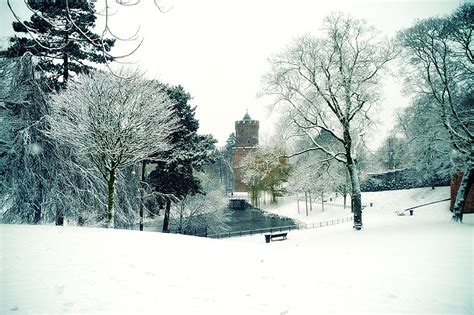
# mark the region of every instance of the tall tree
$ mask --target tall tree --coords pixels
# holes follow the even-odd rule
[[[226,231],[229,219],[229,215],[226,205],[227,200],[225,196],[222,183],[219,182],[219,178],[212,173],[208,172],[200,172],[195,175],[202,181],[202,192],[194,195],[188,194],[179,201],[173,204],[171,211],[171,224],[174,225],[179,233],[188,234],[192,234],[193,231],[205,229],[207,233],[217,234]]]
[[[379,37],[373,27],[368,26],[366,22],[339,14],[334,14],[324,19],[324,36],[320,38],[308,35],[298,39],[282,53],[271,60],[272,70],[266,77],[267,93],[276,97],[275,104],[286,106],[289,112],[288,117],[300,136],[308,137],[312,143],[309,147],[294,154],[299,154],[310,151],[321,151],[328,155],[328,159],[333,159],[345,164],[351,178],[354,219],[354,228],[362,229],[361,195],[357,161],[358,148],[362,142],[363,136],[371,122],[369,117],[372,107],[378,103],[380,73],[389,61],[395,58],[396,52],[392,43]],[[317,136],[323,129],[340,143],[340,150],[336,151],[318,141]]]
[[[115,226],[115,214],[114,207],[117,177],[124,169],[141,161],[150,155],[169,150],[168,136],[175,130],[177,122],[174,116],[173,102],[157,83],[140,79],[136,75],[129,79],[125,79],[106,73],[96,72],[91,75],[81,75],[62,92],[52,96],[51,107],[51,114],[47,116],[50,127],[49,135],[58,142],[70,145],[80,154],[84,155],[93,163],[107,185],[107,220],[109,228]]]
[[[405,50],[408,67],[407,84],[417,93],[429,96],[436,106],[435,112],[441,119],[442,124],[447,131],[452,148],[457,151],[457,155],[462,156],[460,166],[464,173],[454,206],[453,213],[453,221],[462,222],[465,201],[474,178],[474,131],[472,106],[474,102],[474,57],[472,49],[472,39],[474,27],[474,6],[471,2],[461,5],[451,16],[440,18],[431,18],[419,21],[414,26],[399,33],[398,37]]]
[[[43,187],[45,183],[42,178],[35,175],[44,173],[44,166],[41,162],[45,157],[44,149],[47,144],[43,140],[37,124],[44,113],[46,107],[44,98],[39,87],[34,80],[32,59],[30,54],[25,56],[11,60],[0,60],[0,70],[2,74],[2,79],[0,83],[0,168],[0,206],[8,211],[3,215],[8,222],[27,223],[39,223],[42,217]]]
[[[55,223],[61,226],[65,220],[82,224],[95,224],[100,216],[98,209],[103,206],[104,186],[97,178],[97,174],[87,161],[74,153],[69,146],[62,145],[44,136],[44,132],[50,129],[44,117],[49,111],[42,80],[35,79],[31,53],[18,58],[0,60],[0,71],[5,75],[0,85],[0,162],[0,206],[5,212],[2,219],[6,222],[21,223]]]
[[[220,161],[223,176],[226,189],[226,193],[234,192],[234,174],[232,164],[232,151],[235,146],[236,141],[235,134],[231,133],[226,140],[226,144],[222,150],[222,158]]]
[[[21,56],[28,51],[39,58],[36,69],[39,73],[44,74],[48,80],[52,89],[56,89],[67,82],[71,73],[89,73],[93,63],[105,63],[113,59],[109,52],[115,41],[114,39],[106,39],[94,33],[96,18],[94,6],[90,1],[82,0],[61,0],[57,1],[27,1],[26,3],[33,13],[29,21],[21,21],[13,22],[13,29],[19,33],[23,33],[29,37],[19,37],[15,36],[10,39],[11,45],[4,54],[8,57],[14,57]]]
[[[403,160],[404,166],[414,169],[419,170],[423,178],[419,178],[432,186],[433,185],[443,179],[450,177],[452,171],[451,158],[452,145],[450,143],[448,131],[443,126],[440,115],[432,114],[437,112],[437,106],[435,101],[427,95],[421,95],[414,100],[411,105],[402,112],[398,114],[396,132],[403,136]]]
[[[173,102],[173,109],[177,118],[177,128],[169,135],[168,139],[172,149],[150,157],[150,162],[155,164],[155,168],[146,179],[156,192],[169,196],[164,198],[165,209],[163,227],[163,232],[169,232],[170,214],[171,204],[183,198],[189,194],[195,194],[200,192],[201,184],[200,180],[194,175],[194,171],[201,170],[204,165],[208,162],[214,150],[214,146],[215,140],[209,135],[201,135],[197,134],[199,123],[195,116],[195,108],[189,104],[191,97],[181,86],[173,87],[166,85],[161,85],[164,91]]]
[[[407,143],[406,138],[396,135],[392,133],[392,134],[385,138],[381,145],[378,149],[376,153],[378,160],[377,162],[381,164],[383,170],[392,170],[404,167],[406,166],[406,153]]]
[[[287,181],[291,171],[291,167],[288,158],[285,157],[286,154],[284,149],[280,147],[261,147],[245,156],[242,160],[240,166],[242,174],[242,182],[250,188],[251,201],[253,206],[258,206],[258,199],[261,191],[269,191],[271,194],[271,202],[276,204],[277,200],[276,197],[281,194],[282,189],[281,185]]]

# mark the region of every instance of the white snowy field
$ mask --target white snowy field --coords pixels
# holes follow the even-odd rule
[[[448,190],[444,188],[372,193],[365,196],[364,203],[373,197],[374,207],[364,209],[364,230],[354,232],[351,222],[323,228],[289,232],[287,240],[266,244],[262,235],[220,240],[146,232],[70,227],[1,225],[1,275],[0,314],[42,313],[46,314],[83,313],[136,314],[276,314],[362,313],[474,314],[474,278],[474,224],[450,224],[449,201],[417,209],[414,216],[397,216],[392,212],[399,208],[448,197]],[[470,214],[465,221],[473,222]]]
[[[312,223],[352,216],[350,205],[351,203],[350,196],[347,197],[346,204],[347,208],[343,208],[343,196],[335,197],[335,194],[325,194],[324,211],[320,197],[316,198],[312,203],[312,211],[310,206],[310,202],[307,203],[308,211],[306,209],[305,198],[303,194],[299,194],[299,209],[296,195],[283,198],[277,205],[269,205],[263,206],[263,209],[269,212],[292,218],[304,223]],[[437,187],[433,190],[429,188],[424,188],[399,190],[394,193],[386,192],[366,192],[362,193],[362,203],[371,214],[387,214],[391,215],[390,211],[402,210],[411,207],[435,201],[446,199],[450,197],[450,187],[446,186],[444,187]],[[375,209],[379,211],[370,211]],[[369,206],[372,204],[373,209]]]

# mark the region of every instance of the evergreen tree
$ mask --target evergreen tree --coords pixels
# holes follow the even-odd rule
[[[21,57],[9,59],[0,59],[0,71],[4,76],[0,83],[0,152],[0,208],[4,211],[2,221],[10,223],[55,223],[62,226],[65,219],[83,224],[95,224],[99,219],[97,210],[102,207],[101,199],[105,188],[99,181],[95,180],[97,176],[85,161],[74,154],[70,147],[62,145],[46,137],[44,132],[50,128],[43,116],[50,111],[43,92],[44,87],[42,81],[34,78],[31,53]]]
[[[28,0],[28,4],[33,14],[29,21],[19,22],[13,22],[13,29],[19,33],[23,33],[29,37],[21,37],[15,36],[10,39],[11,45],[3,54],[7,57],[16,57],[21,56],[28,51],[40,59],[35,67],[38,72],[43,73],[47,77],[50,88],[56,89],[67,82],[71,73],[88,73],[92,68],[91,63],[105,63],[113,59],[109,52],[114,43],[114,39],[105,39],[92,32],[95,25],[96,18],[93,4],[85,0],[78,0],[34,1]]]
[[[221,177],[226,189],[226,193],[233,192],[234,188],[234,175],[232,165],[232,152],[236,142],[235,134],[231,133],[226,141],[226,145],[222,148],[220,158],[217,162],[218,162],[220,167],[221,173]]]
[[[168,95],[175,103],[174,110],[178,120],[178,128],[171,134],[169,138],[172,149],[159,155],[151,158],[152,162],[156,165],[155,169],[150,173],[147,180],[154,190],[162,194],[168,195],[164,198],[165,212],[163,227],[164,232],[169,232],[170,211],[171,203],[181,199],[188,195],[192,195],[201,192],[201,183],[199,179],[194,176],[194,171],[202,170],[203,166],[207,164],[211,159],[211,155],[214,150],[215,139],[208,135],[198,135],[197,132],[199,126],[199,122],[195,117],[195,107],[191,107],[189,103],[191,96],[181,86],[173,87],[165,85],[164,89]]]

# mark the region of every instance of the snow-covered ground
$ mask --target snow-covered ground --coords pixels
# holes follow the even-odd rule
[[[347,208],[343,208],[343,197],[339,195],[337,198],[334,194],[325,194],[324,211],[319,197],[312,204],[312,210],[310,210],[310,202],[307,203],[308,211],[306,209],[305,198],[303,194],[299,194],[299,209],[296,195],[283,198],[277,205],[269,205],[261,207],[266,211],[295,219],[300,222],[309,223],[319,222],[327,220],[338,219],[352,216],[350,205],[351,203],[350,196],[347,197],[346,204]],[[366,192],[362,193],[362,203],[371,215],[378,214],[387,214],[391,215],[391,211],[401,210],[434,201],[446,199],[450,197],[450,187],[438,187],[433,190],[428,188],[423,188],[400,190],[393,193],[389,192]]]
[[[474,224],[450,224],[449,201],[417,209],[414,216],[397,216],[392,212],[399,208],[448,197],[446,188],[438,188],[365,194],[364,204],[373,199],[374,207],[364,209],[364,230],[353,231],[351,222],[318,229],[291,231],[286,241],[276,241],[266,245],[262,235],[220,240],[157,233],[68,227],[1,225],[1,275],[0,314],[42,313],[179,314],[306,314],[329,313],[426,313],[473,314],[474,280],[473,260]],[[465,220],[472,223],[471,214]]]

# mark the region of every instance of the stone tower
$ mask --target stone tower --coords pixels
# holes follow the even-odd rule
[[[232,150],[232,164],[234,175],[234,192],[243,192],[247,191],[246,185],[241,182],[241,173],[239,167],[242,160],[247,154],[256,150],[258,143],[259,121],[255,120],[252,120],[250,116],[247,112],[241,121],[235,121],[235,133],[236,141],[235,146]]]

